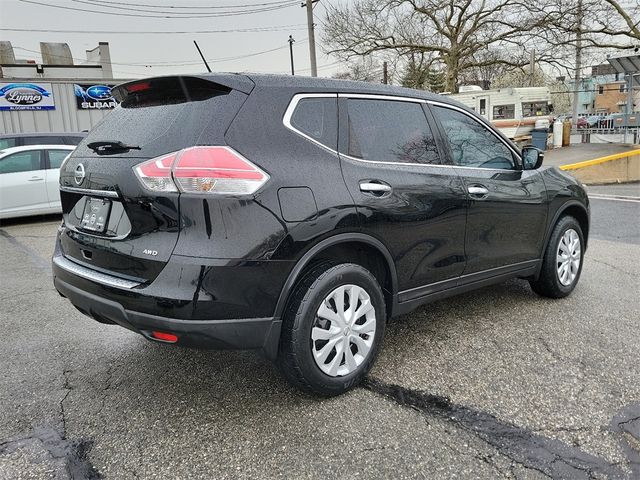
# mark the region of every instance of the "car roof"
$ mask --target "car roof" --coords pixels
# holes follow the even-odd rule
[[[437,101],[445,103],[459,103],[451,101],[448,97],[431,92],[403,87],[367,82],[316,77],[283,75],[248,73],[244,73],[259,87],[270,87],[289,88],[297,90],[302,90],[307,89],[333,91],[337,92],[371,94],[397,96],[414,98]]]
[[[64,136],[83,137],[87,135],[87,132],[63,132],[59,133],[45,132],[30,132],[28,133],[0,134],[0,139],[9,138],[37,137],[58,136]]]
[[[6,155],[23,151],[38,150],[46,149],[49,150],[67,150],[72,151],[77,147],[74,145],[50,145],[31,145],[25,146],[11,147],[0,150],[0,158]]]
[[[144,78],[121,84],[114,88],[116,95],[120,91],[126,92],[126,86],[155,79],[177,77],[191,77],[200,78],[248,93],[255,87],[262,88],[289,88],[294,93],[353,93],[394,96],[435,101],[465,108],[461,103],[446,96],[430,92],[402,87],[367,82],[317,77],[297,76],[278,74],[269,74],[245,72],[239,73],[216,72],[210,73]]]

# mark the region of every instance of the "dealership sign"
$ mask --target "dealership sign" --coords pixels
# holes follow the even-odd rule
[[[53,110],[55,107],[51,84],[47,83],[0,83],[0,110]]]
[[[103,85],[81,84],[74,84],[74,91],[76,99],[77,108],[82,110],[93,109],[109,109],[117,107],[117,102],[113,97],[111,91],[112,86]]]

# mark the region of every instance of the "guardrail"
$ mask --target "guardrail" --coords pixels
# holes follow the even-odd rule
[[[571,135],[581,135],[582,139],[581,143],[590,143],[590,137],[592,134],[599,135],[623,135],[628,132],[630,143],[636,144],[640,142],[640,127],[634,127],[627,128],[623,127],[603,128],[597,127],[590,128],[573,128],[571,131]]]

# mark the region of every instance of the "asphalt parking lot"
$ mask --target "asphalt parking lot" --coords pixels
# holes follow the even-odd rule
[[[0,379],[0,478],[326,478],[640,478],[640,184],[628,186],[593,187],[591,236],[580,284],[572,296],[560,301],[538,298],[524,281],[513,281],[426,306],[389,324],[379,360],[364,385],[343,396],[330,399],[311,398],[293,390],[270,364],[253,352],[199,351],[157,345],[121,328],[99,324],[83,316],[53,290],[49,262],[59,218],[55,216],[4,222],[0,227],[0,314],[2,375]]]

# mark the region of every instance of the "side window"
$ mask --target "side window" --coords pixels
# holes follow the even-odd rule
[[[23,143],[26,147],[26,145],[64,145],[65,143],[63,137],[59,136],[27,136],[23,138]]]
[[[0,150],[2,150],[8,148],[15,147],[16,145],[16,140],[18,140],[14,137],[9,137],[7,138],[1,138],[0,141]]]
[[[30,151],[18,152],[7,156],[0,160],[0,174],[24,172],[37,170],[41,170],[41,150],[32,150]]]
[[[76,136],[66,136],[65,138],[64,136],[65,143],[69,145],[78,145],[80,142],[84,137]]]
[[[290,123],[294,128],[326,146],[335,149],[337,144],[337,98],[319,97],[321,98],[304,98],[299,101],[291,118]]]
[[[493,120],[502,119],[515,119],[515,107],[514,103],[509,105],[502,105],[493,107]]]
[[[425,115],[421,105],[413,102],[351,98],[347,100],[348,112],[348,149],[347,154],[353,157],[376,161],[431,164],[440,164],[440,159],[435,139],[430,129]]]
[[[504,143],[485,126],[478,121],[465,114],[449,108],[441,107],[434,107],[434,112],[442,125],[445,135],[448,140],[453,158],[454,165],[468,167],[502,169],[513,169],[515,165],[513,159],[513,153]]]
[[[63,161],[71,152],[70,150],[48,150],[49,164],[49,169],[59,169]]]
[[[550,114],[548,103],[546,102],[523,102],[522,107],[523,117],[539,116],[546,115]]]

